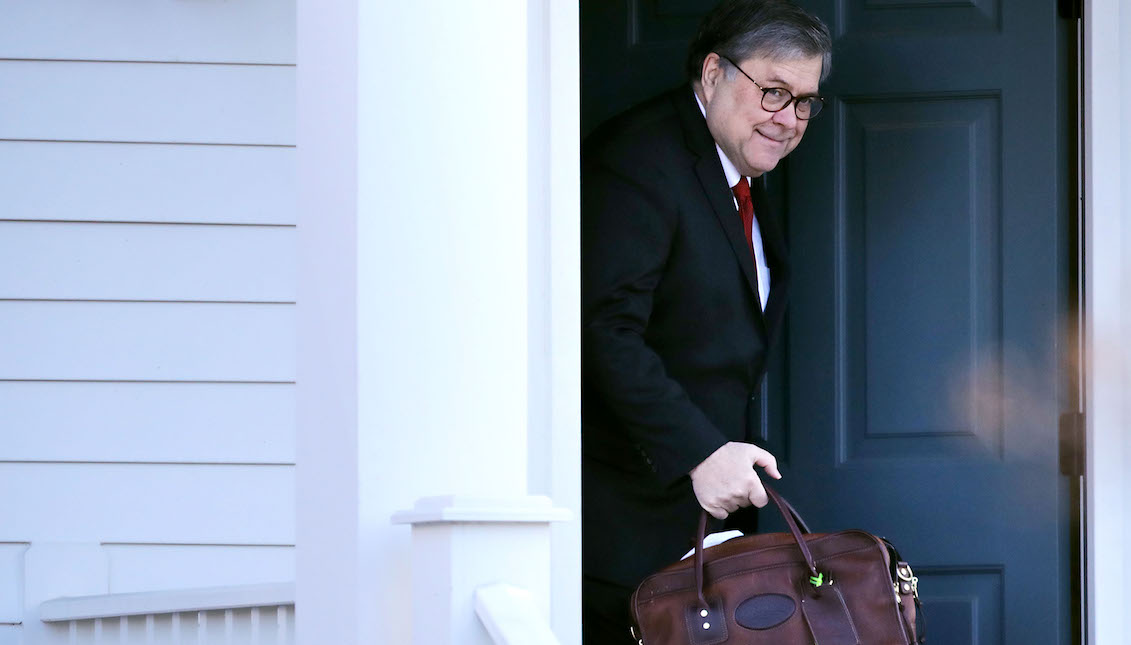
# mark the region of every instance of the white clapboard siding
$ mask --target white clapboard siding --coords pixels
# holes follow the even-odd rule
[[[293,145],[295,140],[295,71],[293,67],[223,65],[16,61],[0,61],[0,139],[206,143]]]
[[[38,620],[39,603],[63,596],[283,581],[294,576],[295,348],[295,3],[291,0],[0,0],[0,379],[0,645],[293,642],[293,606],[102,618],[50,624]]]
[[[109,593],[129,593],[233,585],[250,585],[293,581],[295,577],[294,548],[289,546],[169,545],[108,544],[104,546],[109,566]]]
[[[267,63],[295,63],[295,3],[291,1],[269,0],[211,1],[161,0],[34,0],[0,0],[0,58],[131,60]]]
[[[22,621],[23,611],[24,555],[28,548],[28,543],[12,543],[0,543],[0,624],[18,623]],[[3,643],[2,636],[0,642]]]
[[[0,219],[127,221],[278,224],[295,224],[295,150],[291,148],[231,146],[0,141]]]
[[[295,407],[294,384],[45,382],[0,382],[0,408],[3,412],[3,439],[0,443],[0,461],[82,462],[295,463]]]
[[[260,304],[168,303],[36,302],[0,301],[0,380],[98,380],[293,381],[295,368],[294,305]]]
[[[256,465],[82,464],[0,463],[0,519],[0,541],[65,542],[294,545],[294,467]]]
[[[62,299],[293,302],[295,298],[295,231],[294,227],[27,222],[0,222],[0,291],[0,299]]]

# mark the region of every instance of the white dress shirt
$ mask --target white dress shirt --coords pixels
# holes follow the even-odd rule
[[[770,272],[766,260],[760,228],[757,218],[754,217],[751,236],[757,267],[758,287],[761,306],[764,311],[767,302],[770,289]],[[716,142],[716,149],[720,160],[729,186],[733,187],[740,181],[749,181],[743,177]],[[697,94],[693,92],[699,107],[705,118],[705,108]],[[732,196],[737,214],[739,209],[737,200]]]

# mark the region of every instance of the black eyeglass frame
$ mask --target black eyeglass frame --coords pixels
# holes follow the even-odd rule
[[[811,120],[822,112],[825,101],[824,97],[817,95],[810,95],[796,96],[787,89],[779,87],[772,87],[766,88],[762,86],[745,72],[740,66],[728,57],[720,54],[720,58],[727,61],[761,90],[763,94],[760,104],[763,110],[770,112],[781,112],[793,104],[796,117],[800,120]],[[783,92],[789,97],[782,106],[776,109],[772,109],[765,106],[766,95],[771,91]],[[809,116],[803,118],[797,110],[798,102],[802,100],[812,101]]]

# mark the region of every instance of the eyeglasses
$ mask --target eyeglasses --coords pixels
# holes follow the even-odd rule
[[[771,112],[778,112],[784,110],[793,102],[797,118],[801,120],[808,120],[813,118],[821,112],[824,104],[824,99],[816,95],[802,96],[796,97],[786,89],[773,87],[767,88],[763,87],[738,66],[734,61],[725,56],[719,56],[732,65],[758,87],[763,93],[761,104],[762,109]]]

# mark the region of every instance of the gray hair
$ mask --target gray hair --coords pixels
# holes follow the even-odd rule
[[[725,0],[704,18],[689,48],[686,70],[690,81],[700,80],[704,61],[711,52],[740,63],[754,57],[764,57],[776,60],[788,60],[820,56],[822,60],[821,81],[826,79],[831,69],[832,38],[828,28],[823,21],[788,0]],[[735,71],[723,60],[728,79],[734,80]]]

